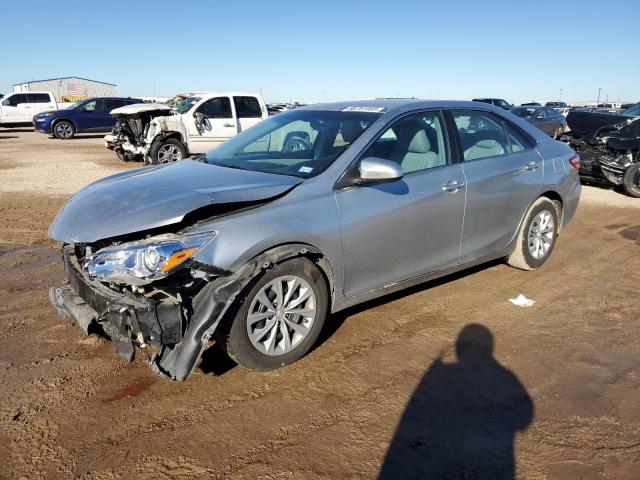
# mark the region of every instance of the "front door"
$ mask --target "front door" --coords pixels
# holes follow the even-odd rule
[[[479,110],[454,110],[453,114],[464,156],[462,165],[467,184],[467,198],[461,254],[461,262],[502,254],[514,236],[527,209],[539,194],[542,182],[542,161],[538,153],[518,129],[492,113]]]
[[[427,111],[403,117],[397,121],[374,142],[360,158],[375,157],[388,159],[399,163],[406,175],[398,181],[383,184],[349,187],[335,191],[335,196],[341,218],[344,274],[344,295],[351,296],[380,288],[458,263],[465,203],[464,180],[461,164],[452,164],[442,113],[436,111]]]
[[[204,153],[218,146],[238,133],[238,126],[233,114],[230,97],[224,96],[207,99],[194,109],[194,111],[183,114],[183,121],[186,127],[188,138],[188,147],[190,153]],[[199,123],[197,114],[202,114],[203,121]]]

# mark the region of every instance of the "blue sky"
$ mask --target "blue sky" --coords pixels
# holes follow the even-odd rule
[[[75,75],[118,84],[118,94],[142,96],[171,95],[179,91],[232,89],[262,91],[267,101],[314,101],[391,96],[415,96],[421,98],[468,99],[479,96],[501,97],[513,102],[559,99],[570,101],[596,100],[598,88],[602,88],[601,99],[640,101],[640,0],[580,1],[421,1],[290,1],[164,2],[111,0],[98,2],[4,2],[0,8],[1,36],[0,93],[10,91],[12,84],[35,79]]]

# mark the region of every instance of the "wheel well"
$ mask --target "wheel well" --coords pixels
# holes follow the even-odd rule
[[[552,202],[556,208],[556,212],[559,220],[558,233],[561,231],[563,222],[563,201],[561,196],[557,192],[553,191],[547,191],[542,194],[541,197],[545,197],[552,201]]]
[[[269,258],[271,252],[278,252],[277,256],[278,260],[273,263],[281,263],[292,258],[299,257],[304,257],[315,263],[319,268],[326,283],[331,299],[331,307],[335,300],[335,279],[333,267],[329,261],[319,249],[310,244],[298,243],[292,243],[290,244],[283,244],[270,248],[255,256],[254,258]]]
[[[181,134],[178,132],[167,132],[167,133],[160,135],[153,140],[156,141],[161,141],[161,142],[171,138],[174,138],[181,142],[185,147],[186,149],[186,145],[183,139]]]

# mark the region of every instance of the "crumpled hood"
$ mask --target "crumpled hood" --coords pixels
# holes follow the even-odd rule
[[[190,212],[207,205],[261,201],[280,195],[302,182],[301,178],[221,167],[192,160],[185,160],[176,163],[133,170],[107,177],[88,185],[72,196],[56,217],[49,230],[50,237],[57,241],[91,243],[99,240],[178,223]]]
[[[569,129],[573,132],[579,135],[585,135],[596,131],[600,128],[606,126],[610,126],[624,123],[632,119],[621,115],[599,112],[589,112],[573,111],[568,114],[566,119]]]

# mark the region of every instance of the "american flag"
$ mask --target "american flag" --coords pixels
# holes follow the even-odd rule
[[[79,83],[71,83],[67,85],[67,92],[69,95],[76,96],[87,96],[88,94],[88,86],[87,84]]]

